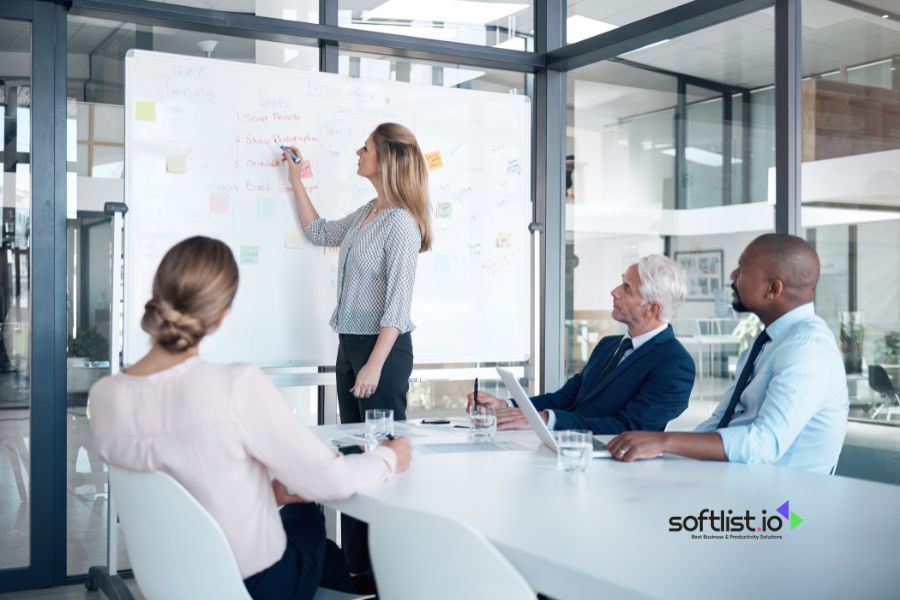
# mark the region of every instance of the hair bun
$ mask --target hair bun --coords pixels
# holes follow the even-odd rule
[[[154,298],[145,304],[145,312],[142,322],[142,326],[161,347],[172,352],[180,352],[191,348],[197,345],[206,333],[206,329],[200,319],[183,313],[179,311],[164,301]]]

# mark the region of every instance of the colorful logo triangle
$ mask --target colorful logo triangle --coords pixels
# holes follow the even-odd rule
[[[803,522],[803,519],[798,515],[790,510],[789,501],[786,500],[783,504],[776,509],[777,512],[790,522],[790,529],[793,530]]]

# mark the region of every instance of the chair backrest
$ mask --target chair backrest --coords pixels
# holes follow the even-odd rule
[[[875,391],[881,394],[888,394],[892,395],[897,393],[898,391],[893,384],[885,369],[880,365],[869,365],[868,376],[869,386]]]
[[[228,541],[220,527],[207,511],[173,478],[162,472],[140,472],[109,466],[110,487],[113,501],[119,515],[132,568],[143,596],[149,600],[172,600],[206,598],[229,600],[250,600]]]
[[[500,598],[507,600],[534,600],[535,594],[523,577],[495,547],[480,533],[466,524],[446,517],[413,510],[389,509],[370,522],[369,535],[370,553],[380,597],[399,600],[426,598],[430,600],[493,600]]]

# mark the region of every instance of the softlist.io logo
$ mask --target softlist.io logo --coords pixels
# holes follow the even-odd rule
[[[782,539],[781,530],[787,526],[791,532],[803,522],[803,518],[791,510],[790,501],[786,499],[772,514],[764,509],[758,514],[752,514],[748,508],[741,512],[730,509],[716,510],[704,507],[697,515],[669,516],[669,532],[691,532],[691,539],[718,539],[741,540]]]

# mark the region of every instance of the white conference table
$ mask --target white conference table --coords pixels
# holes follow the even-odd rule
[[[572,475],[556,470],[555,455],[528,432],[498,432],[497,441],[516,441],[530,449],[521,451],[437,454],[415,451],[411,468],[386,483],[329,506],[366,521],[374,521],[387,506],[431,511],[468,522],[491,540],[537,591],[557,599],[676,598],[884,598],[900,598],[900,487],[766,466],[696,461],[671,457],[628,464],[597,458],[585,474]],[[772,516],[785,500],[804,521],[792,532],[786,519],[778,540],[693,539],[690,532],[669,533],[669,517],[696,515],[704,508]],[[398,424],[398,436],[406,430],[419,434],[411,439],[412,445],[452,441],[467,443],[466,430]],[[323,440],[346,436],[347,430],[360,431],[361,425],[317,427]],[[454,568],[451,557],[444,568]]]

